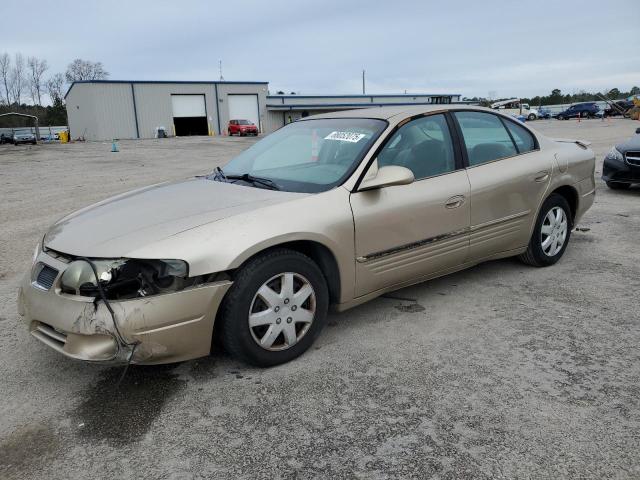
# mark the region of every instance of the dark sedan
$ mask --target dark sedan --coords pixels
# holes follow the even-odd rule
[[[629,188],[631,184],[640,183],[640,128],[637,128],[635,136],[623,143],[615,146],[604,158],[603,173],[602,178],[610,189],[625,189]]]

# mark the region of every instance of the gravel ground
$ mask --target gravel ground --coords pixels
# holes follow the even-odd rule
[[[252,369],[221,355],[164,367],[132,367],[118,392],[114,387],[121,370],[70,361],[31,338],[19,321],[14,300],[20,276],[28,267],[34,246],[49,224],[70,211],[116,193],[160,181],[206,173],[255,141],[224,137],[121,142],[121,153],[110,153],[110,143],[0,147],[0,379],[0,479],[138,478],[185,479],[198,478],[640,478],[640,319],[636,293],[640,287],[640,189],[610,192],[599,179],[596,203],[580,224],[563,259],[551,268],[535,269],[511,260],[490,262],[456,274],[393,293],[345,313],[330,315],[328,327],[308,354],[291,363],[267,370]],[[598,178],[603,155],[612,145],[632,135],[639,123],[628,120],[595,121],[538,121],[532,125],[547,135],[591,140],[598,159]]]

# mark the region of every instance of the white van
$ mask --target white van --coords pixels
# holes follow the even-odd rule
[[[538,118],[538,113],[536,109],[531,109],[528,103],[521,103],[519,98],[510,99],[501,101],[491,104],[491,108],[498,110],[502,113],[510,114],[515,115],[523,115],[529,120],[534,120]]]

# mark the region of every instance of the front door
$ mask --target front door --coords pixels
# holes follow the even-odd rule
[[[436,114],[412,120],[397,130],[377,157],[378,168],[395,164],[408,168],[414,172],[415,181],[411,184],[353,193],[350,198],[355,227],[356,271],[356,297],[387,287],[418,279],[465,263],[468,247],[468,231],[470,216],[470,187],[466,172],[454,152],[448,123],[444,114]]]
[[[530,238],[531,227],[537,216],[539,206],[549,186],[552,170],[552,159],[539,150],[535,137],[523,126],[517,122],[489,113],[473,111],[454,112],[463,138],[468,166],[467,170],[471,189],[471,207],[469,259],[473,261],[526,246]]]

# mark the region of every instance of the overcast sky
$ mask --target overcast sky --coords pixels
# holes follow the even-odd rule
[[[80,58],[103,62],[112,79],[157,80],[218,80],[218,60],[222,60],[224,79],[270,81],[270,90],[296,91],[302,94],[361,93],[361,69],[367,71],[367,93],[414,93],[449,92],[470,96],[485,96],[494,91],[497,97],[547,95],[554,87],[571,94],[580,90],[627,89],[640,83],[640,0],[633,0],[403,1],[255,1],[249,0],[226,2],[200,1],[49,1],[3,0],[1,10],[0,51],[43,57],[50,63],[50,73],[63,72],[71,59]]]

